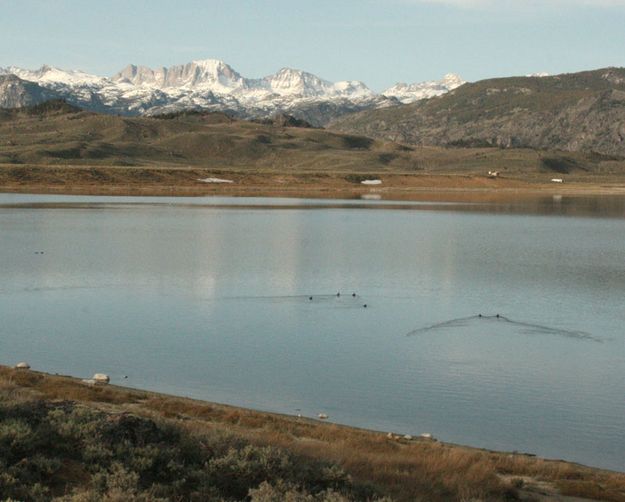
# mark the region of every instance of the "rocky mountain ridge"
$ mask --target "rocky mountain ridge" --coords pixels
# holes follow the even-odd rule
[[[36,70],[28,70],[16,67],[0,68],[0,74],[14,75],[27,82],[33,83],[74,105],[95,111],[126,115],[153,115],[189,109],[216,111],[225,111],[242,118],[265,118],[277,113],[287,113],[319,126],[346,113],[416,101],[445,93],[464,83],[460,77],[450,74],[440,81],[411,84],[398,84],[379,94],[372,91],[364,83],[354,80],[350,81],[330,82],[305,71],[285,67],[274,74],[260,78],[245,78],[224,61],[209,59],[179,65],[154,69],[131,64],[110,78],[96,76],[77,70],[63,70],[46,65]],[[19,107],[37,102],[35,95],[44,91],[37,91]]]
[[[6,75],[0,75],[0,108],[18,108],[30,106],[46,101],[59,98],[54,91],[47,90],[37,84],[23,80],[11,74]]]
[[[345,133],[365,135],[372,138],[396,141],[407,144],[427,146],[525,148],[593,152],[605,155],[625,156],[625,68],[607,68],[598,70],[552,76],[497,78],[464,85],[440,97],[404,105],[385,110],[370,110],[339,118],[329,125],[331,129]]]

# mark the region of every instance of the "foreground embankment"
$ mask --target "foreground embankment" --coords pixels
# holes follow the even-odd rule
[[[562,461],[545,460],[522,454],[494,452],[447,444],[435,440],[357,429],[310,419],[267,413],[108,385],[89,385],[78,379],[0,366],[0,497],[24,500],[200,500],[309,501],[394,500],[400,501],[499,500],[625,500],[625,474],[594,469]]]

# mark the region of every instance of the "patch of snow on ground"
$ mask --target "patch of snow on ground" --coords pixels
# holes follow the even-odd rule
[[[217,178],[209,177],[210,178],[198,179],[198,181],[206,183],[234,183],[234,181],[230,180]]]
[[[366,185],[381,185],[382,183],[382,181],[378,179],[374,179],[372,180],[365,180],[361,182],[361,184]]]

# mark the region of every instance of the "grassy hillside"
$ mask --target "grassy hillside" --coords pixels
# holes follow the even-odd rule
[[[303,127],[291,127],[233,119],[222,113],[184,113],[154,118],[132,118],[111,116],[81,111],[62,102],[51,102],[28,109],[0,111],[0,164],[12,164],[148,166],[152,165],[222,167],[269,167],[291,169],[349,168],[357,165],[364,169],[384,167],[392,162],[409,169],[412,161],[409,150],[399,145],[374,141],[367,138],[327,132],[323,130]]]
[[[213,501],[251,500],[257,502],[336,502],[373,500],[420,501],[450,501],[561,500],[558,494],[577,495],[584,500],[625,501],[625,475],[592,469],[559,461],[547,461],[521,454],[504,454],[443,444],[436,441],[354,429],[308,419],[264,413],[110,386],[87,386],[78,380],[0,366],[0,499],[35,501]]]
[[[625,68],[608,68],[594,71],[548,77],[519,77],[491,79],[465,85],[441,97],[401,106],[363,112],[341,118],[330,125],[333,130],[419,145],[433,145],[459,147],[480,147],[493,146],[509,148],[527,147],[541,149],[594,152],[625,157]]]
[[[85,112],[60,101],[51,101],[29,108],[0,111],[0,190],[78,193],[157,194],[199,194],[204,193],[273,194],[307,190],[337,194],[362,190],[361,180],[381,177],[384,189],[397,190],[432,188],[523,188],[524,184],[548,183],[552,176],[566,175],[567,182],[600,183],[620,183],[625,175],[625,158],[594,153],[574,153],[555,150],[507,149],[490,147],[454,148],[415,146],[307,127],[283,117],[271,122],[255,122],[234,119],[225,114],[189,112],[158,117],[129,118]],[[199,180],[211,177],[225,178],[235,182],[227,185],[208,185]],[[489,170],[502,172],[500,179],[493,181],[486,177]]]
[[[469,149],[418,148],[389,141],[378,141],[362,136],[330,132],[326,130],[306,127],[290,127],[291,123],[280,117],[272,123],[238,120],[221,113],[182,113],[153,118],[128,118],[86,112],[60,101],[52,101],[29,108],[0,111],[0,164],[8,165],[91,166],[143,167],[265,169],[282,170],[286,173],[298,171],[383,171],[404,172],[465,170],[470,171],[494,167],[515,172],[540,170],[561,172],[564,164],[567,171],[583,171],[596,172],[609,167],[609,162],[619,162],[620,158],[598,155],[573,155],[555,151],[536,152],[520,150],[508,152],[493,148]],[[440,107],[441,102],[431,99],[429,107]]]

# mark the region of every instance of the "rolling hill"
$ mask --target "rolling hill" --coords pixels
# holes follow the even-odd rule
[[[566,175],[567,181],[589,183],[621,182],[625,168],[625,159],[598,154],[522,148],[452,148],[409,145],[310,127],[307,123],[287,115],[254,121],[237,119],[221,112],[181,112],[152,117],[126,117],[88,112],[60,100],[54,100],[30,107],[0,111],[0,189],[7,191],[29,191],[85,193],[170,193],[191,194],[223,192],[227,187],[201,181],[214,178],[231,180],[229,191],[255,190],[267,193],[304,191],[333,192],[363,190],[362,180],[382,178],[385,190],[435,188],[470,189],[515,188],[549,182],[552,177]],[[498,180],[488,179],[489,170],[501,171]]]
[[[62,101],[51,101],[33,107],[0,111],[0,164],[149,166],[153,165],[250,168],[267,167],[290,170],[301,168],[316,169],[331,167],[338,170],[358,166],[361,170],[381,168],[391,164],[407,169],[413,167],[412,149],[398,144],[373,140],[365,137],[329,132],[322,129],[306,127],[306,123],[281,114],[270,120],[254,121],[239,120],[221,112],[184,112],[151,117],[121,117],[84,111]]]
[[[599,70],[545,77],[520,77],[492,79],[464,85],[442,96],[396,107],[366,111],[342,117],[329,124],[330,129],[339,132],[363,135],[387,141],[395,141],[415,145],[431,145],[449,147],[476,147],[529,148],[551,150],[590,152],[611,156],[625,157],[625,68],[607,68]]]

